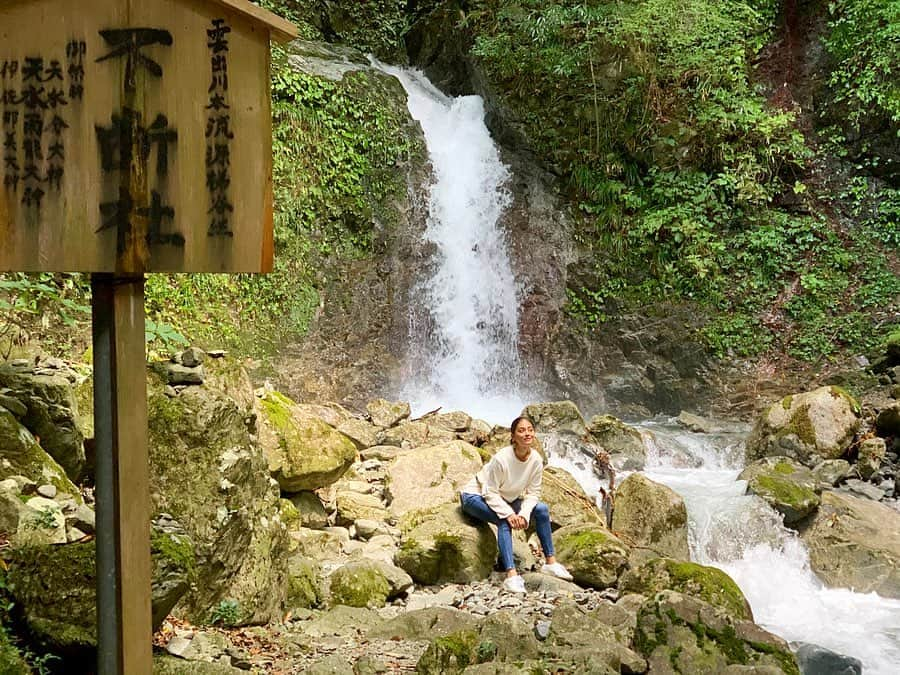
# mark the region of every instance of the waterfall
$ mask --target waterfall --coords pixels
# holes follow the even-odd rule
[[[684,498],[689,518],[689,539],[692,560],[724,570],[735,580],[751,605],[756,623],[790,642],[809,642],[861,660],[868,675],[892,675],[900,662],[900,601],[871,594],[856,593],[845,589],[827,589],[810,569],[807,550],[795,532],[783,526],[781,517],[761,499],[745,494],[746,482],[737,480],[742,455],[741,444],[745,433],[719,434],[695,434],[667,424],[650,422],[640,425],[651,445],[645,474],[651,479],[669,486]],[[599,483],[592,475],[571,471],[590,494],[596,494]],[[690,458],[695,468],[684,468],[684,457]],[[565,461],[550,461],[567,469]],[[676,468],[671,460],[673,456],[680,458]]]
[[[435,88],[421,72],[376,64],[379,68],[397,77],[407,91],[410,114],[422,125],[433,173],[428,202],[428,216],[423,245],[434,253],[414,292],[416,300],[410,319],[407,373],[399,396],[411,402],[414,412],[423,413],[431,409],[464,410],[491,422],[508,423],[524,406],[518,355],[518,311],[520,294],[511,266],[508,242],[500,218],[512,199],[506,186],[511,178],[484,123],[484,103],[479,96],[448,97]]]

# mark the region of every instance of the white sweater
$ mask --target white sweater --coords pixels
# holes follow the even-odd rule
[[[527,460],[523,461],[516,458],[513,446],[506,446],[498,451],[462,489],[463,493],[480,494],[491,509],[502,519],[515,514],[508,503],[522,496],[523,500],[519,513],[529,522],[532,510],[539,501],[542,481],[543,463],[540,454],[533,449]]]

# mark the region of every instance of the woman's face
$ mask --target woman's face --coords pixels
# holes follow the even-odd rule
[[[527,419],[523,419],[518,422],[515,428],[513,435],[514,444],[519,447],[530,447],[534,440],[534,427]]]

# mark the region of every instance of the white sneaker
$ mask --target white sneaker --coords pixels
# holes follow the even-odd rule
[[[542,568],[542,572],[552,575],[563,580],[572,581],[573,577],[564,566],[559,563],[555,563],[551,564],[545,564]]]
[[[525,594],[526,590],[523,578],[518,575],[510,577],[507,577],[502,584],[502,588],[510,592],[520,594]]]

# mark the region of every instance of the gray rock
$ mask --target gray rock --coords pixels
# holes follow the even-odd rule
[[[699,433],[713,433],[719,429],[715,423],[703,417],[682,410],[676,419],[678,424],[692,432]]]
[[[861,661],[855,658],[837,653],[823,647],[810,643],[792,643],[802,673],[813,675],[861,675],[863,669]]]
[[[549,637],[551,628],[551,621],[539,621],[535,623],[534,630],[535,637],[540,641],[545,641]]]
[[[194,368],[203,364],[206,358],[206,354],[203,350],[196,347],[189,347],[176,356],[176,362],[188,368]]]
[[[166,651],[174,656],[185,658],[191,648],[192,640],[182,637],[176,636],[171,639],[166,646]]]
[[[95,524],[96,518],[94,510],[86,505],[82,504],[78,506],[73,514],[66,519],[71,524],[86,533],[93,533],[95,530]]]
[[[17,418],[21,420],[27,413],[27,407],[23,402],[7,393],[0,393],[0,406],[4,407],[8,410]]]
[[[839,489],[850,493],[856,496],[862,497],[876,501],[880,501],[885,495],[884,491],[880,488],[875,486],[870,483],[856,479],[848,479]]]
[[[825,460],[816,465],[813,469],[813,474],[821,487],[832,487],[836,485],[849,475],[852,466],[846,460],[840,459],[833,460]]]
[[[202,366],[192,367],[188,367],[175,363],[167,363],[165,366],[167,382],[171,385],[201,385],[205,380],[205,371]]]
[[[48,499],[54,499],[57,495],[58,490],[55,485],[49,484],[39,485],[37,489],[37,494]]]

